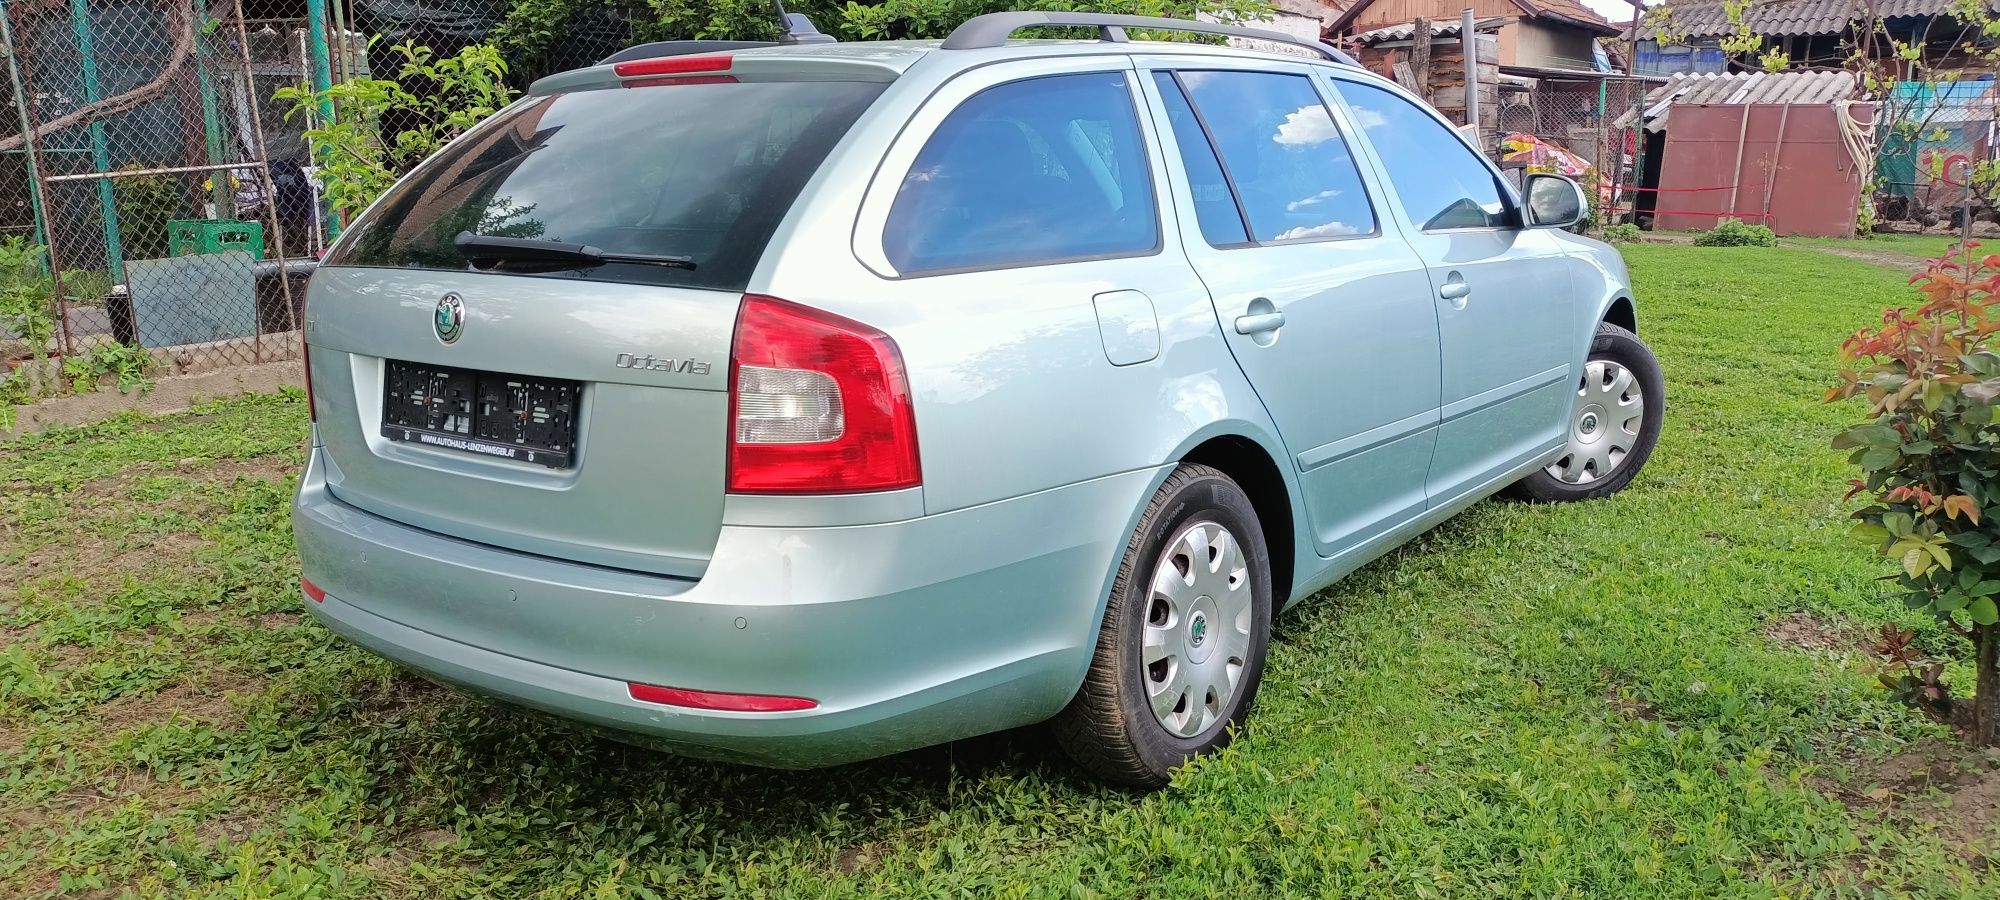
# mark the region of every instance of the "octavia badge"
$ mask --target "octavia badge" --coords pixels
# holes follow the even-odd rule
[[[465,315],[464,303],[459,294],[446,292],[437,303],[434,314],[434,326],[437,337],[445,344],[450,344],[456,341],[462,333]]]

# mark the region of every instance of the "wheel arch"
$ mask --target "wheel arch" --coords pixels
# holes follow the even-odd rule
[[[1272,454],[1259,442],[1245,435],[1225,433],[1212,436],[1189,448],[1181,455],[1180,462],[1206,465],[1224,472],[1244,490],[1257,513],[1271,563],[1273,603],[1280,607],[1288,603],[1296,578],[1297,527],[1292,487]]]
[[[1599,316],[1599,321],[1615,325],[1635,334],[1639,334],[1635,305],[1629,296],[1621,294],[1612,297]]]

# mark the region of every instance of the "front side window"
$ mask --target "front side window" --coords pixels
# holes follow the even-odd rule
[[[1232,186],[1253,239],[1259,242],[1322,240],[1375,233],[1377,221],[1351,150],[1309,78],[1303,75],[1237,71],[1184,71],[1173,74],[1199,117]],[[1171,120],[1173,87],[1163,84]],[[1182,138],[1183,156],[1188,156],[1188,139]]]
[[[1159,248],[1159,229],[1148,159],[1126,78],[1122,73],[1091,73],[1035,78],[996,86],[973,96],[951,113],[930,137],[901,184],[886,223],[882,244],[888,260],[904,275],[1147,254]]]
[[[1512,225],[1512,215],[1491,169],[1440,121],[1396,94],[1370,85],[1336,79],[1337,89],[1352,111],[1357,125],[1375,148],[1410,220],[1423,230],[1500,227]]]

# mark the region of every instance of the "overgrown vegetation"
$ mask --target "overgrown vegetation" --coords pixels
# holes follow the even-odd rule
[[[118,343],[103,343],[63,359],[63,373],[73,391],[80,393],[95,392],[105,377],[115,377],[115,384],[120,393],[146,392],[155,385],[149,376],[154,366],[153,356],[142,348]]]
[[[165,258],[169,253],[168,222],[181,216],[181,183],[178,176],[169,174],[125,176],[112,180],[117,218],[125,256],[134,259]],[[147,167],[132,165],[125,170],[139,170]],[[64,272],[67,287],[72,273]]]
[[[1643,233],[1637,224],[1627,222],[1614,224],[1606,227],[1603,233],[1603,239],[1610,243],[1635,243],[1642,239]]]
[[[15,234],[0,241],[0,328],[12,333],[26,345],[32,359],[39,361],[45,358],[56,329],[55,309],[53,300],[54,282],[48,267],[45,247]]]
[[[286,509],[307,429],[302,396],[243,399],[163,420],[129,417],[0,449],[0,888],[0,896],[271,897],[405,898],[1354,897],[1990,897],[2000,892],[1993,764],[1942,739],[1945,730],[1896,704],[1863,669],[1873,625],[1890,621],[1957,678],[1968,670],[1955,633],[1879,590],[1880,560],[1855,548],[1836,486],[1852,469],[1824,443],[1854,411],[1818,402],[1837,341],[1906,287],[1907,274],[1809,250],[1721,250],[1650,244],[1628,247],[1643,335],[1659,349],[1674,403],[1659,449],[1632,488],[1609,501],[1558,507],[1486,502],[1280,617],[1255,724],[1224,755],[1183,772],[1171,790],[1141,798],[1087,782],[1033,729],[823,772],[773,772],[664,757],[509,708],[481,704],[399,671],[303,617]]]
[[[1724,218],[1712,229],[1698,234],[1694,240],[1695,245],[1706,247],[1777,247],[1777,238],[1768,226],[1747,224],[1737,219]]]
[[[336,109],[335,121],[306,129],[305,138],[316,151],[328,205],[348,216],[356,215],[403,175],[455,137],[511,102],[516,93],[503,82],[508,64],[491,45],[473,44],[450,57],[438,57],[430,48],[406,42],[389,49],[401,59],[394,78],[360,78],[339,83],[320,93],[296,85],[276,89],[274,99],[294,105],[287,116],[300,117],[328,102]],[[413,83],[427,85],[425,91],[412,90]]]
[[[1975,692],[1970,716],[1960,717],[1975,744],[2000,745],[2000,522],[1986,512],[2000,509],[2000,429],[1995,422],[1995,404],[2000,401],[2000,355],[1991,341],[2000,324],[1994,289],[2000,285],[2000,258],[1979,255],[1976,242],[1954,251],[1915,279],[1922,303],[1883,312],[1881,326],[1858,330],[1841,345],[1845,358],[1858,363],[1827,396],[1828,401],[1866,398],[1869,419],[1842,432],[1834,441],[1866,475],[1851,482],[1851,495],[1864,494],[1873,502],[1856,512],[1856,533],[1901,567],[1895,583],[1908,606],[1926,611],[1974,645]],[[1881,680],[1903,699],[1950,723],[1955,702],[1940,661],[1922,662],[1903,634],[1884,634],[1885,653],[1895,666]]]

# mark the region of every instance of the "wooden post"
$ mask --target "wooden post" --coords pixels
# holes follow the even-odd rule
[[[1461,45],[1464,56],[1466,91],[1464,106],[1466,123],[1471,126],[1476,139],[1475,144],[1484,150],[1485,142],[1480,116],[1479,89],[1480,81],[1474,9],[1467,7],[1461,11]]]
[[[1416,85],[1415,89],[1419,97],[1427,103],[1431,102],[1432,97],[1430,87],[1431,51],[1431,22],[1425,18],[1417,18],[1413,24],[1413,30],[1410,66]]]

